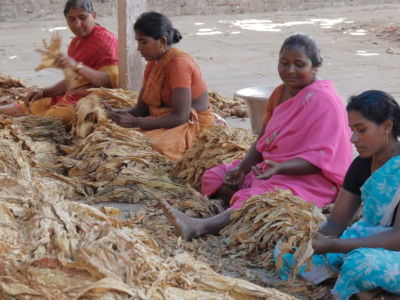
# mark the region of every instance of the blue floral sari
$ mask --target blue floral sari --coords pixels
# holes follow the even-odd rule
[[[400,295],[400,251],[393,251],[377,248],[357,248],[346,254],[336,253],[330,253],[323,255],[313,255],[311,272],[304,272],[305,266],[300,270],[299,276],[307,280],[317,284],[329,278],[338,276],[335,286],[331,291],[335,299],[348,299],[353,294],[374,289],[378,287],[389,292]],[[362,187],[361,199],[364,205],[363,212],[363,218],[344,231],[340,238],[344,239],[365,237],[380,233],[391,229],[393,217],[400,200],[400,155],[392,158],[372,174]],[[283,263],[278,272],[282,279],[287,280],[294,262],[292,254],[287,254],[283,256]],[[275,263],[279,254],[279,247],[275,247]]]

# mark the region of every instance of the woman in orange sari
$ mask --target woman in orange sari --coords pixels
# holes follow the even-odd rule
[[[169,19],[164,15],[154,12],[148,12],[141,15],[134,24],[135,38],[138,43],[138,50],[144,58],[148,62],[145,69],[142,87],[139,96],[137,105],[132,108],[117,110],[106,105],[111,119],[122,127],[140,128],[141,131],[155,142],[155,148],[173,161],[179,160],[183,154],[192,144],[202,127],[214,125],[214,117],[209,105],[207,88],[198,66],[188,53],[171,46],[179,41],[182,37],[178,30],[174,29]]]
[[[64,124],[68,124],[74,119],[74,105],[81,98],[89,94],[88,89],[95,87],[118,87],[119,83],[118,64],[118,41],[114,34],[95,23],[96,15],[90,0],[68,0],[65,5],[64,14],[68,25],[70,29],[75,35],[69,46],[67,55],[63,54],[59,54],[58,64],[61,69],[72,68],[78,76],[75,86],[69,86],[65,79],[50,87],[36,89],[28,94],[24,102],[17,102],[8,105],[0,106],[0,113],[8,115],[31,114],[43,116],[51,116],[60,118]]]

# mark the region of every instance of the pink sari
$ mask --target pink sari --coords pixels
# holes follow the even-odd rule
[[[240,208],[250,196],[264,193],[272,190],[276,187],[290,190],[308,202],[314,202],[319,208],[334,201],[341,186],[346,172],[353,158],[353,153],[350,141],[351,134],[348,124],[346,111],[342,100],[336,91],[331,81],[323,80],[318,80],[301,90],[295,97],[287,100],[275,108],[265,130],[264,134],[257,142],[256,148],[262,155],[264,160],[282,162],[297,158],[306,160],[320,169],[317,173],[306,175],[276,175],[266,180],[256,179],[253,172],[249,172],[242,186],[231,198],[231,208]],[[209,196],[213,195],[222,186],[225,173],[240,162],[236,161],[230,165],[223,164],[208,170],[204,173],[202,183],[202,194]],[[263,171],[268,167],[262,161],[259,165]]]

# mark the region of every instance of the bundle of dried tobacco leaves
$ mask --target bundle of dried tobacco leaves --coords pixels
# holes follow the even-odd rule
[[[112,201],[134,203],[145,201],[147,205],[157,204],[159,199],[168,199],[178,208],[194,216],[209,216],[219,211],[218,207],[203,197],[196,191],[171,179],[168,175],[173,164],[161,154],[153,149],[151,140],[136,130],[121,127],[109,121],[103,107],[99,104],[97,95],[92,94],[80,101],[77,105],[76,119],[72,130],[75,136],[74,146],[62,148],[69,154],[58,157],[59,165],[66,170],[69,179],[74,178],[80,184],[72,183],[78,193],[82,193],[86,200],[90,202],[107,202]],[[67,178],[62,178],[65,183]]]
[[[305,202],[302,198],[295,196],[288,190],[284,190],[276,189],[275,191],[269,192],[262,195],[256,195],[249,198],[241,209],[232,211],[232,223],[221,231],[222,234],[226,236],[227,246],[231,250],[227,252],[235,256],[250,256],[257,257],[256,254],[261,255],[262,264],[267,267],[271,267],[273,263],[273,251],[277,242],[280,241],[280,253],[276,267],[278,270],[282,263],[282,255],[294,252],[295,265],[292,274],[292,280],[306,260],[310,265],[312,252],[311,241],[318,229],[321,222],[325,220],[325,216],[320,211],[313,203]]]
[[[216,92],[212,90],[209,94],[209,100],[213,111],[220,115],[222,117],[226,117],[230,116],[234,117],[245,118],[249,116],[247,108],[245,102],[241,99],[238,98],[230,99],[223,97]]]
[[[197,261],[185,252],[163,259],[159,254],[159,249],[154,239],[136,226],[127,227],[107,214],[109,210],[102,212],[95,208],[76,202],[65,200],[65,193],[54,179],[41,177],[30,163],[32,154],[28,144],[22,137],[20,132],[15,133],[13,129],[15,125],[6,121],[0,123],[0,142],[0,215],[2,222],[0,229],[0,256],[1,266],[0,297],[6,299],[129,299],[218,299],[296,299],[273,289],[266,289],[246,281],[217,274],[206,264]]]
[[[220,95],[217,92],[213,91],[209,93],[209,98],[210,104],[214,112],[218,114],[222,117],[227,117],[229,116],[243,118],[248,117],[248,113],[245,102],[238,98],[231,99],[225,98]],[[94,93],[104,100],[113,107],[118,108],[125,108],[132,107],[136,105],[138,96],[138,92],[120,89],[94,88],[89,90]]]
[[[23,101],[27,93],[33,89],[28,87],[27,86],[27,82],[21,79],[15,78],[8,75],[0,73],[0,105],[10,104],[16,101]]]
[[[17,78],[14,78],[7,74],[4,74],[0,73],[0,88],[9,89],[7,88],[12,88],[27,87],[27,83],[25,80]]]
[[[98,88],[93,88],[88,90],[95,94],[102,99],[110,105],[115,108],[119,108],[119,109],[132,107],[137,104],[138,92],[134,91],[127,90],[121,89]]]
[[[34,115],[22,115],[20,116],[16,116],[12,118],[12,121],[24,128],[23,129],[23,133],[28,136],[34,141],[44,141],[49,142],[55,144],[62,144],[68,142],[72,137],[67,133],[65,128],[60,120],[54,117],[42,117]]]
[[[218,126],[204,131],[200,133],[199,137],[191,148],[186,151],[182,159],[178,162],[177,162],[172,174],[183,181],[193,186],[194,188],[199,189],[201,185],[201,178],[205,170],[206,170],[222,163],[231,163],[237,159],[242,159],[256,138],[251,132],[244,129],[226,127],[222,126]]]
[[[61,44],[61,36],[57,30],[53,35],[49,43],[43,38],[43,49],[37,49],[38,52],[41,53],[41,61],[35,69],[37,71],[47,68],[58,68],[59,66],[58,62],[58,58],[60,54]],[[69,67],[63,69],[66,84],[68,88],[74,88],[82,86],[90,82],[82,76],[75,72],[73,68]]]

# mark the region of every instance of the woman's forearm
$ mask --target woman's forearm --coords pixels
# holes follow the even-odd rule
[[[136,106],[134,107],[120,110],[122,111],[126,111],[130,113],[132,115],[136,117],[144,117],[148,116],[148,110],[140,108],[139,106]]]
[[[282,162],[279,164],[280,170],[279,174],[300,175],[304,175],[311,174],[315,173],[319,171],[319,168],[305,160],[300,158],[296,158],[286,161]]]
[[[127,112],[131,114],[132,116],[137,117],[145,117],[146,115],[139,110],[137,106],[132,107],[120,109],[115,109],[115,111],[120,112]]]
[[[254,142],[248,151],[243,159],[240,163],[240,167],[248,173],[251,169],[251,168],[259,163],[263,160],[262,154],[261,153],[257,151],[256,146],[257,142]]]
[[[168,115],[157,117],[138,117],[138,119],[139,127],[144,130],[150,130],[162,128],[172,128],[183,124],[189,121],[184,118],[173,114],[168,114]]]
[[[360,195],[352,194],[354,193],[349,192],[342,188],[339,192],[334,205],[332,212],[329,216],[326,222],[321,225],[319,232],[326,236],[332,236],[339,237],[344,231],[348,226],[351,220],[359,208],[361,204],[361,199]]]
[[[142,87],[138,96],[137,105],[133,107],[125,109],[119,110],[123,112],[125,111],[128,112],[135,117],[145,117],[149,115],[149,108],[148,106],[142,99],[144,91],[144,90]]]
[[[331,248],[329,252],[338,253],[347,253],[355,249],[360,248],[382,248],[388,250],[400,251],[400,233],[392,229],[391,230],[363,238],[347,239],[332,239],[332,243]]]
[[[84,65],[80,65],[80,67],[74,71],[78,72],[77,73],[85,78],[90,81],[90,84],[94,87],[102,87],[111,88],[111,84],[109,76],[106,72],[96,70]]]
[[[62,80],[52,86],[44,88],[42,88],[44,95],[44,97],[51,97],[63,95],[67,92],[67,87],[65,81],[66,80]]]
[[[343,232],[343,230],[338,226],[332,222],[328,219],[328,221],[324,222],[321,226],[318,232],[326,236],[337,237],[339,237]]]

